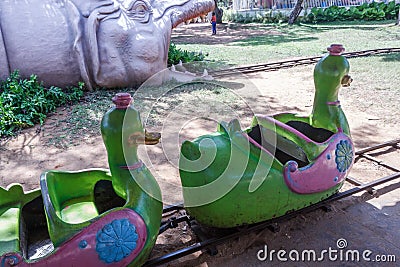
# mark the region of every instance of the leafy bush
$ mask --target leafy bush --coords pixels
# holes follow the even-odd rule
[[[234,12],[231,10],[224,10],[223,16],[223,20],[232,22],[241,23],[278,23],[287,22],[288,20],[288,14],[290,13],[283,13],[279,10],[272,10],[272,9],[267,12],[256,12],[252,15],[251,15],[247,13],[245,15],[238,13]]]
[[[381,2],[373,2],[369,4],[365,3],[357,7],[353,6],[349,8],[345,7],[341,7],[333,6],[326,8],[319,8],[313,7],[310,12],[305,19],[306,22],[314,22],[312,23],[321,22],[343,20],[361,20],[370,21],[375,20],[396,19],[400,6],[400,2],[398,5],[393,1],[387,3]]]
[[[184,63],[196,61],[203,61],[207,55],[205,55],[201,52],[191,52],[177,48],[175,44],[171,43],[169,48],[168,55],[168,65],[177,64],[181,61]]]
[[[0,86],[0,136],[11,136],[17,131],[21,129],[33,126],[38,123],[42,124],[48,113],[53,111],[59,106],[79,100],[82,97],[84,84],[80,82],[78,87],[70,88],[64,91],[57,87],[44,88],[43,84],[37,80],[37,75],[31,75],[29,79],[20,79],[19,71],[14,71],[5,81],[1,81]]]
[[[400,5],[400,3],[396,5],[395,1],[392,1],[383,6],[383,12],[384,10],[386,17],[384,18],[389,19],[396,19],[399,11]]]
[[[344,7],[332,6],[326,8],[324,7],[320,8],[314,7],[310,9],[306,8],[304,16],[300,20],[303,22],[309,22],[313,23],[322,22],[340,21],[367,20],[392,20],[397,18],[398,12],[400,7],[400,3],[396,4],[394,0],[387,3],[383,2],[377,2],[365,3],[359,6]],[[224,10],[223,20],[240,23],[248,23],[252,22],[259,23],[282,23],[287,22],[290,14],[290,12],[282,12],[279,10],[274,10],[270,9],[263,12],[256,12],[251,16],[248,12],[244,15],[230,10]]]

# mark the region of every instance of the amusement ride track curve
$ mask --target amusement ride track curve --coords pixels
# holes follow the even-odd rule
[[[245,74],[266,71],[276,71],[280,69],[295,67],[296,66],[313,64],[317,63],[323,56],[315,56],[311,57],[301,58],[268,63],[245,66],[230,68],[221,70],[213,71],[209,71],[209,74],[215,78],[220,77],[234,75],[239,73]],[[383,54],[396,53],[400,53],[400,48],[383,48],[381,49],[375,49],[359,51],[349,52],[341,54],[347,58],[353,58],[371,56]]]

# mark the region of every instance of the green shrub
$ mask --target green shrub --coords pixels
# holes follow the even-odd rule
[[[386,17],[384,18],[389,19],[396,19],[397,15],[398,15],[398,11],[400,7],[400,4],[398,4],[396,5],[395,1],[392,1],[385,5],[383,5],[383,9],[385,13]]]
[[[207,55],[205,55],[201,52],[192,52],[178,48],[177,48],[175,44],[171,43],[169,48],[168,55],[168,65],[177,64],[181,61],[184,63],[196,61],[203,61]]]
[[[256,12],[252,15],[251,15],[247,13],[244,15],[240,13],[236,13],[229,9],[224,11],[223,20],[224,21],[234,22],[239,23],[278,23],[287,22],[288,20],[288,14],[285,14],[278,10],[272,10],[272,9],[267,12]]]
[[[348,8],[346,7],[341,7],[333,6],[326,8],[312,8],[308,14],[305,19],[306,22],[311,22],[315,23],[320,22],[333,21],[342,20],[340,21],[353,20],[363,20],[367,21],[391,19],[396,19],[400,6],[400,2],[398,5],[393,1],[387,2],[389,3],[379,2],[365,3],[359,6],[355,7],[353,6]]]
[[[69,88],[64,91],[57,87],[45,88],[41,82],[38,82],[36,75],[31,75],[29,79],[20,80],[19,71],[14,71],[5,81],[1,81],[0,86],[0,136],[11,136],[17,131],[21,129],[33,126],[38,123],[42,124],[48,113],[54,111],[59,106],[77,101],[82,97],[84,84],[79,82],[79,87]]]
[[[314,7],[310,9],[305,7],[305,15],[298,20],[298,21],[315,23],[320,22],[335,21],[374,20],[391,20],[396,19],[400,8],[400,3],[396,4],[394,0],[387,3],[383,2],[377,2],[365,3],[359,6],[344,7],[332,6],[325,8],[320,8]],[[262,13],[256,12],[253,17],[248,14],[245,16],[239,13],[236,13],[230,9],[224,10],[223,20],[232,22],[241,23],[257,22],[258,23],[280,23],[287,22],[290,12],[283,13],[279,10],[273,10],[271,9]]]
[[[363,11],[358,8],[353,6],[349,8],[349,11],[347,16],[350,18],[354,19],[355,20],[361,20],[363,16]]]

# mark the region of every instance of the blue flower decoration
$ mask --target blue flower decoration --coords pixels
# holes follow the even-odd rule
[[[337,144],[335,153],[336,157],[335,160],[337,167],[337,168],[340,172],[344,172],[349,169],[352,163],[353,159],[353,150],[352,146],[348,140],[342,140]]]
[[[119,220],[114,220],[109,224],[105,225],[102,229],[98,231],[96,238],[97,242],[96,246],[96,250],[101,260],[107,263],[117,262],[121,260],[127,256],[135,249],[137,245],[138,235],[136,229],[134,225],[130,223],[128,219],[123,219]]]

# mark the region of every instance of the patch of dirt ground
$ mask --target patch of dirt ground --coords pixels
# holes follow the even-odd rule
[[[107,155],[99,131],[76,137],[73,141],[75,145],[67,147],[59,147],[49,144],[49,138],[62,134],[62,123],[57,123],[71,114],[73,107],[65,107],[59,109],[47,119],[44,125],[25,130],[15,138],[0,140],[0,185],[4,187],[11,183],[17,182],[22,184],[25,190],[30,190],[38,187],[40,174],[46,170],[78,170],[90,168],[108,168]],[[311,113],[314,90],[312,79],[313,66],[303,66],[272,72],[251,74],[246,77],[255,89],[247,100],[254,112],[267,114],[283,112]],[[375,102],[369,106],[368,110],[361,110],[357,104],[361,101],[377,97],[378,91],[358,87],[355,76],[355,80],[349,89],[343,89],[340,94],[341,103],[346,114],[352,131],[352,135],[357,149],[399,138],[400,123],[398,118],[400,90],[385,92],[385,99],[392,99],[392,102]],[[218,253],[214,258],[200,251],[169,265],[174,266],[260,266],[256,258],[249,259],[247,254],[240,260],[236,261],[237,265],[231,260],[228,265],[224,265],[225,259],[233,259],[246,251],[253,250],[268,238],[285,240],[284,244],[289,248],[291,242],[302,242],[289,239],[290,232],[294,229],[304,230],[303,226],[310,223],[317,227],[323,220],[333,217],[355,202],[365,201],[357,198],[335,204],[334,212],[326,214],[321,211],[298,217],[283,225],[285,229],[278,234],[263,231],[242,237],[219,247]],[[166,138],[161,143],[141,151],[143,155],[147,150],[149,166],[160,183],[165,203],[170,204],[182,202],[178,171],[165,154]],[[159,236],[157,243],[152,256],[154,257],[198,241],[187,225],[183,223]],[[350,175],[364,182],[394,173],[385,168],[361,158],[353,168]],[[182,129],[180,139],[190,139],[205,133],[215,131],[216,123],[213,119],[192,121]],[[231,36],[221,34],[219,39],[201,38],[209,33],[202,33],[199,38],[193,38],[193,28],[178,27],[174,32],[174,38],[202,42],[216,42],[233,40]],[[375,155],[400,168],[399,159],[399,149],[387,151],[381,151]],[[261,33],[251,28],[239,29],[225,25],[223,31],[241,31],[233,38],[241,38],[247,35],[256,35]],[[246,127],[250,121],[248,117],[243,123]],[[384,110],[385,117],[380,116]]]

